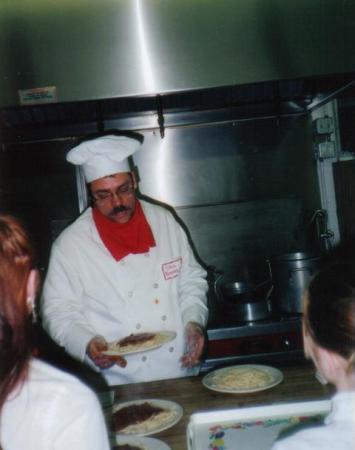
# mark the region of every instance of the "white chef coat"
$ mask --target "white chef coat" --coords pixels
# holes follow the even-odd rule
[[[93,365],[86,355],[87,344],[95,335],[101,335],[109,342],[137,332],[171,330],[177,333],[176,339],[155,350],[126,356],[128,366],[121,368],[116,365],[109,369],[101,370],[109,385],[179,377],[187,374],[186,369],[181,368],[180,358],[184,352],[184,328],[190,320],[205,326],[207,319],[206,294],[207,290],[206,273],[196,261],[184,231],[169,210],[141,200],[142,208],[154,235],[156,246],[143,254],[131,254],[117,262],[103,244],[93,220],[91,207],[87,210],[59,236],[53,245],[48,271],[44,285],[42,301],[43,324],[55,341],[61,345],[74,357]]]
[[[303,430],[277,442],[273,445],[272,450],[353,450],[355,449],[355,392],[342,392],[336,394],[332,399],[331,411],[325,420],[324,425]]]
[[[5,450],[110,450],[107,431],[100,404],[95,394],[81,382],[72,376],[38,360],[31,360],[28,377],[24,384],[11,393],[4,405],[0,418],[0,446]]]

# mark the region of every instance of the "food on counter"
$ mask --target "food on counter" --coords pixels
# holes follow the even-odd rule
[[[113,426],[115,431],[117,432],[129,434],[139,434],[146,433],[156,428],[172,419],[174,415],[174,411],[168,410],[152,404],[148,402],[138,404],[134,404],[120,408],[113,415]]]
[[[255,368],[241,368],[235,367],[223,373],[217,374],[212,378],[212,384],[216,387],[224,388],[229,389],[253,389],[260,388],[267,385],[272,382],[273,379],[271,374],[261,369]]]
[[[120,409],[114,413],[114,423],[116,431],[120,431],[131,425],[143,422],[155,416],[164,411],[162,408],[152,405],[147,402],[140,404],[134,404],[124,407]]]
[[[204,376],[202,381],[203,385],[209,389],[219,392],[240,393],[254,392],[270,388],[275,386],[282,382],[283,378],[282,372],[278,369],[270,366],[255,364],[246,364],[222,368],[216,370]]]

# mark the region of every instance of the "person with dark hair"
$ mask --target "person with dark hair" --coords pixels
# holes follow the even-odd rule
[[[109,384],[114,385],[180,377],[197,373],[204,345],[204,329],[208,317],[206,272],[196,259],[184,229],[169,210],[159,205],[136,198],[137,180],[129,159],[140,147],[140,143],[131,137],[107,135],[91,140],[85,141],[69,151],[66,159],[73,164],[82,168],[93,203],[68,227],[62,232],[53,244],[48,270],[43,290],[42,309],[43,325],[53,339],[75,358],[86,363],[103,375]],[[109,343],[130,339],[146,339],[164,332],[175,339],[146,353],[136,352],[123,357],[106,355]]]
[[[35,255],[30,239],[20,222],[12,216],[0,215],[0,446],[5,450],[47,450],[54,449],[61,450],[78,449],[106,450],[110,449],[105,423],[98,400],[93,392],[75,378],[33,357],[31,343],[32,318],[35,312],[35,300],[38,288],[39,278],[36,268]]]
[[[312,280],[304,297],[304,308],[303,333],[305,354],[313,361],[319,374],[328,382],[336,386],[336,393],[332,399],[332,410],[325,420],[324,425],[300,431],[274,444],[273,450],[311,450],[315,449],[330,450],[350,450],[355,448],[355,266],[349,262],[345,263],[339,262],[321,270]]]

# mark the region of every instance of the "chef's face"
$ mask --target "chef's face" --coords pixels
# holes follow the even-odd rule
[[[136,204],[135,191],[137,187],[136,181],[133,173],[119,173],[98,179],[90,183],[90,189],[96,207],[104,216],[113,221],[120,224],[127,223],[132,217],[134,213]]]

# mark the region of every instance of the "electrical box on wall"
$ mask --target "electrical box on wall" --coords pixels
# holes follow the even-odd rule
[[[314,132],[317,134],[331,134],[334,130],[334,122],[332,117],[325,116],[317,119],[313,122],[314,124]]]
[[[313,123],[314,143],[315,149],[315,155],[317,159],[336,158],[336,146],[334,140],[332,140],[332,134],[335,130],[333,118],[326,115],[324,117],[320,117],[314,120]]]
[[[318,159],[332,158],[336,158],[336,153],[335,144],[333,141],[326,141],[318,143],[316,151]]]

